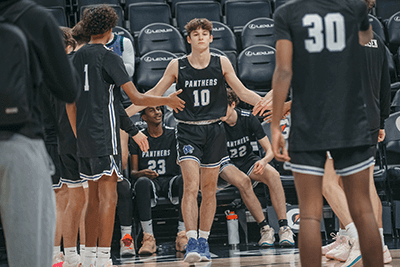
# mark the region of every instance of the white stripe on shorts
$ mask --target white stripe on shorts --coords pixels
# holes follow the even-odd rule
[[[346,176],[354,174],[364,170],[375,164],[374,156],[360,163],[345,168],[340,170],[336,170],[336,173],[341,176]]]
[[[324,174],[324,168],[322,168],[311,166],[295,164],[289,162],[285,162],[284,165],[284,169],[289,170],[290,170],[293,172],[318,176],[323,176]]]

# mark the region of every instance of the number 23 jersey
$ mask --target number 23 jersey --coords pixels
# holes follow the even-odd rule
[[[146,128],[143,132],[148,138],[149,146],[149,150],[146,152],[142,152],[139,147],[135,142],[130,142],[130,153],[133,155],[138,155],[138,166],[139,170],[150,169],[157,172],[160,176],[171,177],[180,174],[180,169],[177,163],[176,141],[175,134],[175,129],[165,126],[163,129],[163,134],[157,138],[151,137]]]

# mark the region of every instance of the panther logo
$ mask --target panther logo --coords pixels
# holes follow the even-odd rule
[[[192,154],[194,150],[194,148],[190,145],[186,145],[183,147],[183,151],[185,155],[190,154]]]

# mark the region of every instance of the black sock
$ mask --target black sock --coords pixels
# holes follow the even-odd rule
[[[288,225],[287,219],[280,219],[282,220],[278,220],[279,227],[285,226],[289,226]]]
[[[259,228],[261,229],[263,226],[268,225],[266,221],[266,220],[265,218],[262,222],[258,223]]]

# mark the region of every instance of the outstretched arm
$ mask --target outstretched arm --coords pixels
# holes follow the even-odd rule
[[[241,100],[253,106],[257,104],[261,99],[259,95],[245,87],[236,75],[232,65],[227,57],[221,56],[221,63],[222,69],[225,79],[228,84],[238,96]]]
[[[269,141],[268,136],[265,136],[265,137],[259,140],[258,141],[265,152],[265,156],[255,164],[254,170],[253,170],[255,174],[262,174],[266,165],[274,158],[274,153],[273,153],[271,145]]]
[[[280,161],[289,161],[290,159],[286,147],[286,143],[280,130],[280,123],[283,113],[283,106],[287,96],[292,77],[292,65],[293,47],[293,43],[288,40],[282,39],[277,41],[276,46],[276,67],[273,76],[272,87],[274,88],[273,95],[273,108],[274,112],[272,116],[271,129],[273,151],[276,159]]]
[[[155,86],[144,94],[144,95],[155,96],[159,96],[163,95],[170,86],[176,81],[178,74],[178,61],[175,59],[168,64],[163,76]],[[126,110],[128,116],[132,116],[146,107],[144,103],[138,104],[134,103],[133,105],[129,106]],[[152,106],[156,106],[159,104],[153,104],[149,105]],[[184,104],[184,100],[181,100],[183,103]],[[174,109],[176,112],[178,111]],[[172,95],[176,93],[171,94]],[[178,109],[181,110],[183,109]]]

